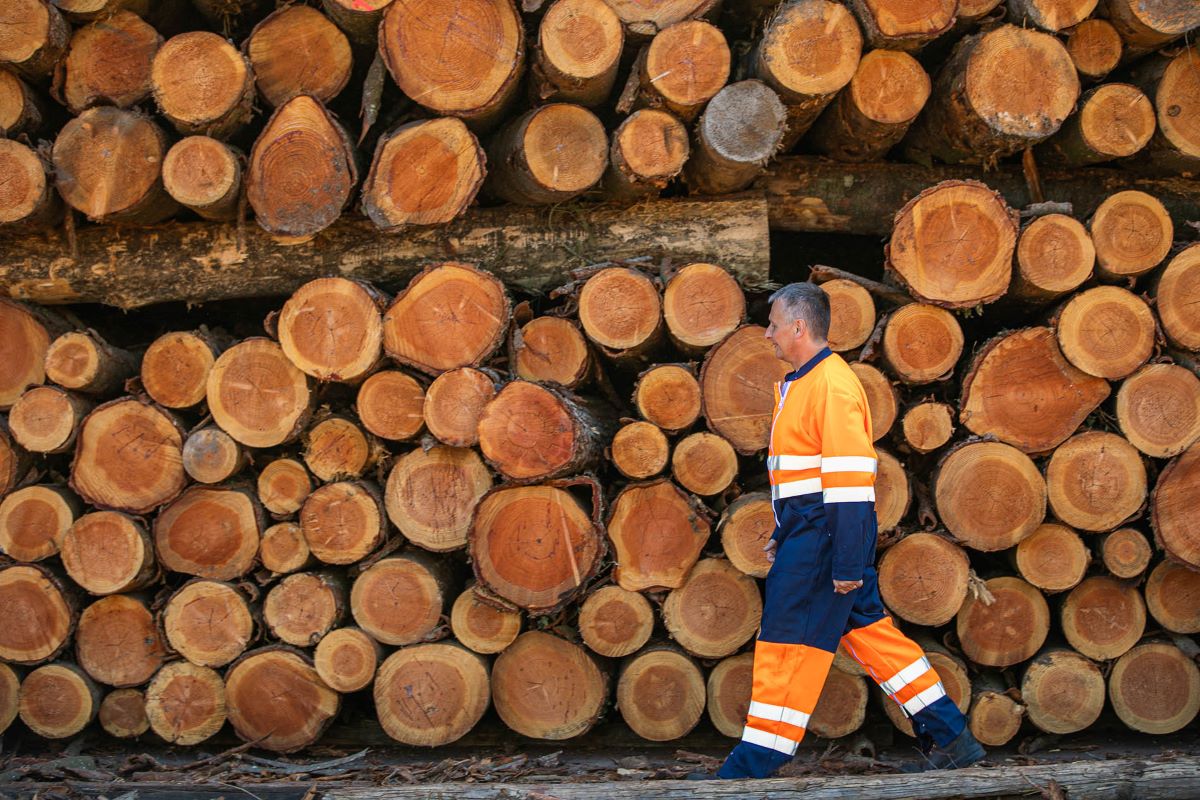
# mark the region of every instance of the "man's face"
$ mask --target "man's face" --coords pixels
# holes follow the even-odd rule
[[[772,305],[769,316],[769,323],[765,335],[773,344],[776,357],[789,362],[793,362],[793,355],[797,350],[797,345],[803,338],[806,332],[806,326],[804,320],[791,319],[782,302],[777,300]]]

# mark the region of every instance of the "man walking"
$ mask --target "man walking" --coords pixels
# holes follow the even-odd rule
[[[874,509],[876,460],[867,401],[862,386],[845,361],[826,346],[831,311],[827,295],[815,284],[795,283],[773,293],[767,337],[793,369],[776,388],[768,467],[776,526],[767,550],[774,563],[766,580],[766,595],[754,660],[752,697],[742,738],[715,775],[719,778],[767,777],[792,758],[803,736],[840,642],[911,719],[914,728],[931,769],[963,767],[983,759],[985,752],[966,727],[965,717],[951,701],[922,650],[896,628],[882,607],[874,564],[877,523]]]

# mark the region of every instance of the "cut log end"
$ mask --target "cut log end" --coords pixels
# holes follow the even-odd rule
[[[330,416],[313,425],[303,436],[304,447],[303,458],[308,469],[318,480],[325,482],[341,479],[351,479],[359,477],[379,459],[381,448],[369,438],[356,423],[347,417]]]
[[[1102,559],[1110,574],[1117,578],[1128,579],[1139,577],[1147,568],[1153,555],[1153,549],[1144,534],[1134,528],[1123,528],[1104,536],[1101,545]]]
[[[63,739],[76,735],[93,720],[98,713],[101,697],[99,690],[89,677],[76,665],[64,663],[42,665],[25,677],[20,689],[19,714],[22,721],[36,734],[48,739]]]
[[[848,736],[858,730],[865,720],[868,695],[867,681],[864,677],[848,674],[835,667],[830,669],[806,729],[823,739],[837,739]]]
[[[359,419],[368,432],[382,439],[393,441],[405,441],[417,436],[424,427],[423,407],[426,397],[424,388],[411,376],[396,370],[385,370],[371,375],[360,386],[355,403],[355,408]]]
[[[1159,265],[1169,253],[1174,230],[1171,217],[1158,199],[1141,191],[1127,190],[1112,195],[1101,204],[1089,221],[1089,227],[1096,249],[1098,273],[1104,278],[1115,281],[1144,274]]]
[[[1021,685],[1021,696],[1026,706],[1029,720],[1039,729],[1049,734],[1065,734],[1078,732],[1093,724],[1098,718],[1105,704],[1105,691],[1104,678],[1098,666],[1080,654],[1064,649],[1047,651],[1034,659],[1026,669]]]
[[[622,665],[616,690],[617,706],[624,720],[636,734],[649,741],[668,741],[685,735],[693,729],[704,713],[706,702],[706,686],[703,673],[690,657],[672,648],[664,647],[651,647],[627,659]]]
[[[715,434],[702,432],[688,435],[677,444],[672,456],[672,475],[686,489],[698,495],[709,496],[719,494],[727,489],[737,476],[738,465],[736,452],[726,440]]]
[[[1180,252],[1168,265],[1159,278],[1156,293],[1156,308],[1164,333],[1169,341],[1187,350],[1200,351],[1200,323],[1190,308],[1200,302],[1200,246],[1193,245]]]
[[[518,380],[509,383],[485,407],[478,423],[479,446],[485,457],[497,470],[510,479],[526,481],[555,477],[576,472],[595,455],[597,443],[594,439],[595,433],[585,426],[582,408],[570,398],[545,386]]]
[[[216,360],[207,376],[206,395],[209,409],[215,422],[238,442],[251,447],[262,448],[271,447],[291,440],[298,436],[309,413],[311,398],[307,379],[303,372],[291,363],[279,345],[264,338],[251,338],[229,348]]]
[[[492,193],[510,202],[528,205],[540,205],[568,201],[595,186],[603,176],[608,164],[608,139],[603,124],[590,110],[574,104],[556,103],[537,108],[516,119],[493,140],[488,152],[492,169],[489,186]]]
[[[294,522],[281,522],[266,529],[263,533],[259,548],[259,557],[263,567],[275,574],[287,574],[301,570],[311,562],[311,555],[301,527]]]
[[[611,585],[603,587],[588,595],[581,607],[578,625],[581,637],[589,648],[600,655],[613,658],[623,657],[636,652],[644,646],[653,632],[654,614],[649,602],[642,594]]]
[[[353,382],[363,377],[380,359],[382,342],[381,297],[373,290],[357,282],[342,278],[323,278],[306,283],[294,292],[284,305],[276,323],[280,345],[288,359],[303,372],[321,381]]]
[[[746,302],[743,292],[734,277],[718,265],[704,263],[688,264],[676,272],[668,282],[663,297],[663,315],[670,337],[684,352],[697,355],[723,340],[737,329],[746,316]]]
[[[754,325],[749,325],[738,329],[709,352],[700,375],[704,412],[709,428],[729,441],[739,453],[747,455],[767,447],[773,407],[772,386],[791,370],[789,365],[775,356],[774,348],[764,337],[764,328]]]
[[[1200,569],[1200,540],[1194,522],[1194,512],[1200,502],[1200,445],[1194,444],[1190,448],[1166,466],[1159,475],[1151,501],[1151,516],[1157,543],[1170,557],[1195,569]]]
[[[1120,35],[1109,21],[1097,17],[1083,21],[1072,29],[1067,38],[1066,44],[1067,50],[1078,72],[1084,77],[1095,80],[1102,79],[1117,66],[1121,59],[1123,46]]]
[[[387,537],[386,518],[383,503],[377,487],[361,482],[342,481],[323,485],[307,497],[300,511],[299,520],[312,555],[322,562],[330,564],[349,564],[362,559],[384,543]]]
[[[110,105],[120,108],[128,108],[149,97],[151,90],[151,64],[163,41],[158,32],[137,15],[125,10],[119,10],[103,19],[78,29],[72,38],[58,78],[58,91],[70,111],[75,115],[94,105]]]
[[[185,470],[191,478],[201,483],[210,484],[220,483],[227,480],[242,469],[247,460],[246,453],[231,436],[215,426],[209,426],[196,431],[190,434],[184,444],[182,455]]]
[[[1015,556],[1018,572],[1029,583],[1047,592],[1061,592],[1075,587],[1083,579],[1090,561],[1088,549],[1079,535],[1068,526],[1050,522],[1041,524],[1032,535],[1018,543]]]
[[[1154,102],[1157,109],[1157,124],[1165,141],[1163,149],[1193,170],[1200,157],[1200,132],[1190,122],[1200,110],[1200,82],[1195,73],[1200,64],[1200,53],[1194,45],[1181,50],[1171,60],[1163,72],[1154,95]],[[1200,17],[1193,12],[1194,24],[1200,24]]]
[[[0,732],[7,730],[18,716],[19,710],[20,677],[14,669],[6,664],[0,666]]]
[[[50,344],[50,336],[43,324],[23,306],[7,300],[0,300],[0,377],[0,409],[8,409],[18,400],[28,387],[42,384],[45,380],[44,360]]]
[[[1048,214],[1034,220],[1022,231],[1017,245],[1013,292],[1019,298],[1037,301],[1047,301],[1076,289],[1091,276],[1095,265],[1095,248],[1089,234],[1082,224],[1073,218],[1062,214]]]
[[[0,502],[0,550],[17,562],[32,562],[41,561],[58,554],[65,536],[81,510],[79,500],[66,488],[53,485],[28,486],[11,493]]]
[[[260,502],[272,515],[285,516],[293,514],[301,508],[313,489],[312,479],[302,463],[295,459],[283,458],[272,461],[265,466],[257,479],[257,491]]]
[[[587,280],[579,296],[579,319],[588,338],[607,351],[617,354],[651,346],[662,325],[662,305],[658,289],[652,280],[643,273],[632,268],[612,267],[599,271]]]
[[[444,745],[458,740],[473,728],[488,708],[490,691],[488,672],[482,657],[456,645],[447,643],[431,643],[405,648],[392,654],[380,667],[374,688],[375,707],[382,727],[389,736],[405,744],[430,747]]]
[[[511,360],[517,377],[536,382],[553,382],[570,389],[580,386],[589,376],[593,364],[587,342],[576,323],[563,318],[546,316],[533,319],[523,326],[513,343]]]
[[[729,77],[731,58],[730,49],[724,35],[719,28],[702,20],[688,20],[665,28],[653,38],[640,65],[643,88],[666,107],[686,120],[690,120],[726,83]]]
[[[105,733],[119,739],[128,739],[137,738],[149,730],[150,725],[145,708],[145,697],[142,689],[126,689],[113,690],[102,699],[98,714],[98,720]]]
[[[774,90],[758,80],[746,80],[726,85],[707,105],[696,129],[696,142],[685,170],[685,178],[691,188],[703,194],[720,194],[738,191],[746,187],[764,171],[766,163],[781,146],[787,126],[787,110]]]
[[[532,631],[523,634],[495,660],[492,673],[493,702],[500,717],[509,728],[522,735],[549,740],[563,740],[583,735],[596,723],[608,694],[608,678],[583,648],[547,633]]]
[[[1086,431],[1071,438],[1055,451],[1046,468],[1047,498],[1055,516],[1067,524],[1084,531],[1106,531],[1114,529],[1142,507],[1146,499],[1148,476],[1140,454],[1127,440],[1115,434],[1101,431]]]
[[[91,404],[77,395],[52,386],[41,386],[29,389],[19,398],[10,411],[8,419],[10,433],[17,444],[30,452],[52,454],[67,452],[73,448],[81,422],[91,408]]]
[[[144,354],[141,367],[142,384],[151,398],[164,407],[172,409],[183,409],[192,407],[204,401],[206,382],[210,371],[218,355],[211,341],[202,332],[173,332],[161,336],[152,343]]]
[[[1085,580],[1072,590],[1061,607],[1061,622],[1064,635],[1074,649],[1085,656],[1100,661],[1116,658],[1129,650],[1138,642],[1144,631],[1146,619],[1146,608],[1141,595],[1135,588],[1109,576],[1093,576]]]
[[[707,704],[708,714],[714,726],[722,735],[733,738],[742,735],[748,712],[751,695],[753,671],[753,653],[744,653],[721,660],[710,672],[707,684]]]
[[[128,591],[145,586],[158,575],[153,548],[149,535],[141,523],[132,517],[112,511],[100,511],[86,514],[78,518],[64,536],[61,551],[62,562],[69,576],[80,586],[92,594],[105,595]]]
[[[255,621],[244,595],[229,584],[205,580],[195,580],[186,584],[169,598],[162,614],[162,626],[171,648],[193,664],[215,668],[225,666],[243,653],[255,634]]]
[[[1158,735],[1172,733],[1186,727],[1200,711],[1200,671],[1192,660],[1173,645],[1162,643],[1148,643],[1136,647],[1119,659],[1109,676],[1108,686],[1113,708],[1122,722],[1135,731]]]
[[[961,327],[953,314],[937,306],[913,303],[903,307],[891,315],[886,322],[882,341],[884,358],[895,374],[908,384],[920,384],[938,380],[954,370],[963,349],[964,340]]]
[[[622,122],[613,133],[609,157],[610,166],[605,181],[605,187],[613,197],[630,199],[641,196],[655,195],[680,174],[690,155],[687,127],[671,113],[658,109],[646,108],[635,111]]]
[[[472,514],[479,500],[492,487],[492,477],[483,462],[473,449],[440,447],[417,449],[402,456],[394,462],[385,490],[385,503],[389,519],[409,541],[434,552],[448,552],[466,546]]]
[[[964,549],[940,536],[927,533],[914,533],[904,538],[885,552],[879,563],[879,589],[885,604],[900,617],[915,624],[935,626],[947,623],[957,614],[967,594],[970,565]]]
[[[211,668],[184,662],[174,662],[165,666],[155,675],[145,692],[145,710],[151,729],[160,737],[171,744],[192,745],[205,741],[219,731],[226,721],[226,689],[220,674]]]
[[[52,342],[46,354],[45,365],[47,379],[65,388],[91,394],[106,394],[118,390],[127,378],[136,373],[136,358],[126,351],[112,347],[91,331],[64,333]]]
[[[1044,519],[1047,499],[1046,482],[1030,458],[1011,446],[996,442],[974,442],[955,449],[942,460],[935,479],[934,497],[939,515],[949,531],[969,547],[986,552],[1002,550],[1015,545],[1034,532]],[[1001,508],[992,498],[1006,498]]]
[[[295,752],[314,743],[340,710],[340,695],[325,684],[304,656],[284,649],[263,648],[245,656],[227,670],[225,687],[229,720],[240,737],[246,741],[257,742],[257,746],[283,753]]]
[[[616,551],[616,579],[621,588],[631,591],[681,587],[692,569],[710,532],[709,521],[689,497],[667,479],[661,479],[652,483],[632,485],[623,489],[614,502],[607,526],[608,535]]]
[[[155,548],[162,566],[167,570],[217,580],[231,580],[246,574],[254,565],[263,526],[263,512],[249,492],[243,489],[193,486],[160,512],[154,524]]]
[[[1029,659],[1040,649],[1046,638],[1050,625],[1050,613],[1046,600],[1039,590],[1017,577],[999,577],[987,581],[985,586],[994,599],[990,605],[969,595],[957,615],[956,629],[965,655],[976,664],[995,667],[1007,667]]]
[[[314,652],[314,666],[321,679],[331,688],[341,693],[358,691],[367,687],[375,678],[377,666],[382,658],[382,646],[359,628],[347,627],[331,631],[324,636],[317,645]]]
[[[610,446],[609,455],[614,465],[624,475],[633,480],[646,480],[660,473],[666,467],[670,454],[670,444],[662,430],[650,422],[636,421],[625,425],[617,431]]]
[[[1164,628],[1174,633],[1191,634],[1200,633],[1200,573],[1170,560],[1163,560],[1152,570],[1144,588],[1146,605],[1152,617]]]
[[[580,103],[591,107],[606,101],[615,79],[625,39],[621,20],[608,4],[600,0],[559,0],[548,8],[539,26],[538,43],[538,76],[544,84],[536,92],[541,98]]]
[[[863,43],[859,27],[850,11],[841,4],[822,0],[818,2],[795,3],[781,6],[767,25],[756,58],[755,72],[781,94],[785,103],[802,108],[816,104],[816,112],[837,92],[850,82],[859,64]],[[791,138],[797,138],[804,130],[789,131]],[[809,123],[817,116],[814,112],[805,115]],[[806,53],[803,57],[795,57],[800,52]]]
[[[695,565],[682,587],[671,592],[663,606],[663,623],[674,640],[690,653],[700,658],[719,658],[730,655],[752,637],[759,624],[762,610],[762,601],[755,581],[722,559],[704,559]]]
[[[476,369],[465,367],[448,371],[437,377],[429,387],[424,399],[423,412],[425,423],[435,438],[448,445],[455,447],[470,447],[479,443],[479,424],[485,409],[496,395],[495,381],[486,373]]]
[[[1052,35],[1011,25],[1002,26],[983,35],[967,67],[966,98],[976,112],[996,133],[1035,142],[1054,133],[1074,109],[1080,87],[1074,64],[1062,43]],[[1018,89],[1009,78],[1019,69],[1026,69],[1028,78]]]
[[[34,150],[23,143],[9,139],[0,140],[0,168],[9,179],[0,189],[0,226],[20,226],[35,227],[54,222],[60,217],[61,205],[55,201],[54,183],[47,162]],[[3,118],[6,114],[3,81],[0,77],[0,131],[6,130]],[[18,122],[10,116],[10,123],[14,125]],[[17,135],[13,128],[8,135]],[[8,75],[0,70],[0,76]]]
[[[357,625],[384,645],[407,645],[422,641],[434,631],[449,600],[446,574],[441,566],[424,554],[414,552],[402,556],[390,557],[379,561],[361,573],[354,581],[350,596],[351,611]]]
[[[876,311],[874,301],[869,292],[859,284],[846,279],[836,279],[820,284],[829,298],[831,314],[831,322],[827,338],[831,350],[841,353],[859,348],[867,341],[875,327],[876,319]]]
[[[75,645],[78,664],[97,682],[120,688],[137,686],[145,683],[159,670],[166,658],[166,651],[150,610],[141,602],[124,594],[101,598],[84,610],[78,623]]]
[[[193,31],[174,36],[164,44],[154,59],[152,77],[155,99],[161,112],[183,134],[203,133],[223,137],[234,133],[251,118],[255,77],[246,58],[227,40],[217,34],[205,31]]]
[[[1115,380],[1127,377],[1148,360],[1155,348],[1156,328],[1153,313],[1145,301],[1126,289],[1113,286],[1100,286],[1076,294],[1066,303],[1058,317],[1057,336],[1062,352],[1073,365],[1089,375]]]
[[[862,385],[867,398],[873,438],[876,442],[888,434],[899,414],[899,397],[889,378],[878,368],[862,362],[853,362],[849,366]]]
[[[989,747],[1000,747],[1011,741],[1018,734],[1024,715],[1024,707],[1003,692],[988,691],[978,693],[973,700],[968,719],[971,732],[979,742]]]
[[[775,529],[775,520],[770,498],[767,493],[753,493],[741,496],[725,510],[718,525],[723,552],[732,564],[745,574],[755,578],[765,578],[771,566],[764,549]]]
[[[677,433],[690,427],[701,414],[701,396],[699,384],[689,368],[678,365],[655,366],[641,375],[635,388],[634,402],[640,416],[668,433]]]
[[[927,401],[915,405],[906,412],[902,420],[902,430],[905,442],[915,451],[919,453],[933,452],[947,443],[954,433],[954,410],[949,404],[933,401]]]
[[[297,95],[307,94],[322,102],[328,102],[338,95],[349,81],[352,67],[352,52],[345,35],[317,9],[304,6],[282,8],[266,17],[253,30],[245,45],[245,51],[251,63],[258,91],[270,106],[278,107]]]
[[[451,610],[450,623],[455,639],[460,643],[476,653],[489,655],[502,652],[516,639],[522,628],[520,613],[484,602],[473,589],[466,589],[455,601]]]
[[[285,577],[267,593],[263,606],[263,622],[274,637],[285,643],[301,647],[307,647],[316,644],[340,622],[346,611],[345,586],[335,575],[323,573],[302,572]]]

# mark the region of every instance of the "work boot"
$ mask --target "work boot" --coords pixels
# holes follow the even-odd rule
[[[906,772],[920,772],[947,769],[958,769],[973,765],[986,757],[986,751],[970,732],[969,728],[964,728],[957,738],[944,747],[935,747],[930,754],[925,757],[925,762],[907,765],[902,769]]]

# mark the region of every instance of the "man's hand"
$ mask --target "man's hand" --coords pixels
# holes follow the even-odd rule
[[[776,555],[776,550],[777,544],[776,540],[772,539],[762,548],[766,555],[767,559],[770,563],[774,563]]]
[[[839,594],[846,594],[859,588],[863,585],[863,580],[853,581],[842,581],[834,580],[833,582],[835,592]]]

